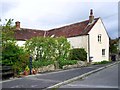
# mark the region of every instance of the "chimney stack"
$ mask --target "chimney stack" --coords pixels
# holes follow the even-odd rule
[[[15,22],[16,28],[18,30],[20,30],[20,22],[18,21]]]
[[[89,21],[89,23],[92,23],[94,21],[93,10],[91,8],[90,12]]]

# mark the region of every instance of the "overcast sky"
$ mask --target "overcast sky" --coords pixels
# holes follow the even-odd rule
[[[97,0],[97,2],[95,2],[95,0],[86,0],[82,1],[84,0],[0,0],[0,8],[2,9],[0,15],[1,20],[2,18],[2,24],[4,21],[4,19],[8,19],[10,18],[14,19],[14,23],[16,21],[20,21],[21,23],[21,28],[27,28],[43,30],[47,30],[63,26],[86,20],[89,19],[89,13],[90,9],[93,9],[95,18],[96,17],[101,17],[106,28],[110,37],[113,38],[119,37],[118,36],[118,1],[120,0],[114,0],[114,3],[113,0]]]

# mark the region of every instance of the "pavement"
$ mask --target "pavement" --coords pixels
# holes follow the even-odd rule
[[[9,80],[4,81],[0,82],[1,84],[2,82],[2,86],[3,90],[5,89],[3,88],[34,88],[47,89],[51,87],[51,88],[55,88],[55,84],[57,87],[57,85],[59,86],[65,84],[65,81],[69,81],[70,82],[77,79],[81,77],[80,76],[84,77],[86,73],[89,74],[96,72],[105,68],[106,68],[106,65],[92,65],[92,66],[77,68],[66,70],[56,72],[52,72],[40,74],[34,75],[30,75],[26,77],[20,78]],[[107,66],[110,66],[116,63],[116,62],[108,65],[107,63]],[[60,84],[60,85],[57,84],[61,83]],[[72,79],[75,78],[76,78],[76,79]],[[89,73],[90,72],[92,73]]]

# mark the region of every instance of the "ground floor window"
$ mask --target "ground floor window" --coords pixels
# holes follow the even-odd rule
[[[102,49],[102,56],[105,56],[105,49]]]

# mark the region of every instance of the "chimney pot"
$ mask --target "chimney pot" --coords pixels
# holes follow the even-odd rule
[[[18,30],[20,30],[20,22],[18,21],[15,22],[16,28]]]
[[[90,11],[89,22],[90,23],[92,23],[94,19],[93,12],[92,8]]]
[[[93,10],[91,8],[90,12],[90,16],[93,16]]]

